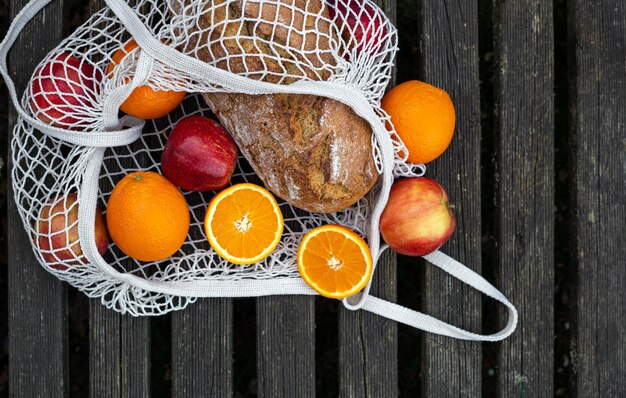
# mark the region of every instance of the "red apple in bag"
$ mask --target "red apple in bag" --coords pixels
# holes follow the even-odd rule
[[[35,224],[36,238],[35,243],[45,261],[56,269],[63,270],[67,268],[62,262],[68,265],[76,265],[86,262],[79,240],[78,229],[78,198],[76,193],[57,196],[43,205],[39,212],[38,219]],[[110,241],[103,214],[96,208],[95,219],[95,238],[98,251],[102,256],[106,251]]]
[[[229,183],[236,164],[238,150],[235,143],[228,133],[220,124],[209,118],[197,115],[185,117],[179,121],[169,136],[161,157],[161,163],[164,175],[174,184],[185,190],[198,191],[208,191],[223,188]]]
[[[434,180],[426,177],[407,178],[394,183],[391,189],[389,200],[381,216],[380,225],[381,234],[388,245],[398,253],[410,256],[423,256],[436,250],[448,240],[455,228],[456,222],[455,217],[448,202],[448,197],[444,188]]]
[[[61,53],[48,61],[37,69],[33,75],[31,81],[29,105],[33,114],[45,123],[53,125],[57,127],[75,130],[79,130],[87,127],[95,116],[91,114],[96,105],[96,100],[99,94],[100,86],[103,76],[100,70],[87,62],[67,53]]]
[[[376,13],[374,7],[363,0],[334,0],[329,7],[329,12],[330,18],[334,20],[341,31],[342,38],[347,43],[349,52],[356,46],[357,54],[367,52],[374,55],[382,50],[382,41],[387,33],[380,15]]]

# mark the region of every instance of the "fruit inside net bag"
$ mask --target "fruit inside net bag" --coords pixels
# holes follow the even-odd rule
[[[298,242],[306,231],[324,224],[342,224],[367,237],[374,259],[379,250],[378,219],[384,203],[384,183],[390,187],[395,153],[378,104],[389,79],[395,52],[395,30],[379,9],[365,2],[366,17],[374,21],[375,32],[360,24],[362,10],[318,1],[226,1],[218,2],[173,0],[166,2],[138,1],[133,7],[120,0],[107,0],[107,5],[63,41],[38,65],[17,109],[22,117],[14,136],[16,199],[24,224],[39,243],[41,232],[34,229],[48,200],[75,192],[80,223],[65,226],[63,233],[72,237],[78,227],[78,240],[70,242],[83,248],[84,266],[72,267],[70,261],[53,255],[53,262],[41,257],[43,246],[33,245],[43,265],[59,277],[120,310],[143,314],[160,297],[169,299],[150,310],[156,313],[172,309],[172,291],[191,298],[201,295],[226,296],[236,294],[226,283],[215,289],[191,293],[186,287],[173,289],[168,283],[217,282],[287,278],[293,285],[280,280],[281,292],[305,291],[295,265]],[[99,207],[105,209],[114,186],[123,176],[140,169],[161,172],[159,159],[165,143],[164,131],[170,131],[182,115],[207,113],[205,99],[233,134],[252,168],[241,162],[234,177],[241,181],[254,181],[258,177],[286,203],[281,204],[287,224],[281,243],[271,256],[253,267],[240,268],[219,259],[207,247],[202,220],[212,193],[184,192],[192,213],[189,236],[179,251],[166,260],[144,263],[128,257],[113,244],[103,257],[90,215]],[[176,111],[159,120],[143,120],[130,116],[120,117],[119,109],[139,86],[159,90],[191,93]],[[34,0],[16,20],[12,32],[2,49],[4,58],[21,27],[47,2]],[[297,212],[290,204],[315,213]],[[117,292],[115,296],[104,298],[103,291]],[[269,290],[255,289],[256,294],[267,294]],[[26,187],[36,180],[36,190]],[[385,167],[381,153],[388,154]],[[387,143],[387,152],[378,147]],[[355,35],[349,29],[361,30]]]
[[[48,270],[113,309],[135,315],[155,315],[182,308],[199,297],[237,297],[279,294],[313,294],[298,275],[295,262],[297,246],[304,233],[323,224],[341,224],[366,237],[374,266],[381,252],[378,224],[394,177],[423,175],[424,166],[407,164],[404,148],[379,103],[389,82],[396,50],[396,30],[381,10],[368,0],[226,0],[204,1],[180,0],[138,0],[132,7],[123,0],[106,0],[107,6],[69,36],[41,62],[20,103],[4,62],[0,67],[20,116],[12,143],[16,202],[26,229],[36,238],[44,229],[36,226],[41,208],[63,214],[67,237],[78,227],[79,239],[67,245],[69,261],[60,257],[55,248],[52,263],[42,255],[54,244],[50,239],[35,250]],[[161,132],[171,130],[178,119],[176,115],[146,122],[129,116],[119,118],[119,108],[135,88],[146,85],[155,90],[167,90],[201,94],[188,96],[176,112],[186,115],[207,113],[205,102],[230,131],[253,170],[240,163],[236,177],[246,181],[260,177],[269,189],[288,202],[280,204],[286,222],[280,245],[267,259],[247,268],[221,261],[208,249],[201,229],[207,198],[196,192],[184,193],[192,214],[189,236],[179,251],[164,261],[144,263],[129,258],[111,244],[104,258],[97,234],[98,203],[106,204],[115,181],[134,170],[161,171],[156,159],[165,145]],[[420,329],[461,339],[494,341],[503,339],[514,331],[518,315],[509,301],[483,278],[439,251],[424,256],[429,262],[509,307],[509,322],[499,333],[483,336],[464,331],[420,313],[368,295],[369,286],[343,304],[350,309],[361,308]],[[21,28],[50,0],[32,0],[14,21],[0,48],[0,58],[4,61]],[[139,44],[120,60],[111,57],[132,40]],[[312,213],[297,212],[290,204]],[[79,256],[80,266],[74,266],[74,258]]]

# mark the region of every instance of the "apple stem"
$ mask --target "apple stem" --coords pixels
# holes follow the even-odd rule
[[[168,136],[165,130],[164,131],[163,129],[162,134],[166,141],[167,139],[168,141]]]

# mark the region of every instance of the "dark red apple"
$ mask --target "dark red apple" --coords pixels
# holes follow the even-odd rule
[[[238,151],[236,144],[228,133],[220,124],[209,118],[197,115],[185,117],[179,121],[169,136],[162,154],[161,161],[164,175],[173,183],[183,189],[194,191],[208,191],[222,188],[228,184],[235,168]]]
[[[64,196],[60,195],[47,202],[40,210],[38,219],[35,225],[36,235],[35,243],[45,261],[55,269],[64,270],[70,265],[76,265],[87,262],[80,245],[78,231],[78,205],[76,192]],[[98,251],[102,256],[106,251],[109,241],[109,237],[104,218],[100,210],[96,208],[95,221],[95,238]]]
[[[411,256],[423,256],[436,250],[448,240],[455,228],[456,220],[449,204],[447,194],[444,188],[434,180],[425,177],[403,179],[393,184],[388,201],[380,220],[380,230],[385,241],[392,249],[401,254]]]
[[[337,25],[341,30],[342,39],[348,44],[348,51],[352,51],[355,47],[358,54],[365,52],[374,55],[380,51],[382,47],[382,41],[387,33],[382,20],[371,5],[363,0],[335,0],[334,5],[329,5],[329,14],[332,19],[336,20]],[[345,21],[344,25],[341,21]]]
[[[29,105],[34,115],[44,122],[62,128],[80,130],[88,126],[94,118],[93,112],[103,76],[100,70],[89,63],[66,53],[61,53],[47,62],[36,70],[31,80]]]

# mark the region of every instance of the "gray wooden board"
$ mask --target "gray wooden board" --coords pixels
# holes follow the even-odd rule
[[[232,362],[233,358],[233,303],[231,298],[212,298],[210,299],[201,299],[182,310],[173,313],[171,329],[172,341],[172,392],[174,397],[195,397],[208,396],[223,397],[232,396],[233,392]],[[200,232],[193,228],[191,232],[193,240],[205,239],[204,234],[196,236]],[[200,197],[189,198],[191,207],[199,204]]]
[[[315,397],[315,305],[313,296],[268,296],[257,298],[256,303],[256,312],[257,390],[260,397],[278,398],[283,397]],[[293,221],[285,222],[291,228],[296,229],[300,226]],[[250,182],[263,185],[258,177],[254,177]],[[302,214],[303,210],[295,209],[296,214]],[[286,218],[291,218],[292,214],[282,214]]]
[[[93,299],[90,302],[89,326],[90,330],[90,346],[89,359],[90,381],[90,395],[96,397],[148,397],[150,393],[149,363],[150,331],[150,325],[146,318],[140,318],[120,314],[103,306],[99,300]]]
[[[128,315],[122,315],[103,306],[99,299],[91,299],[89,303],[90,355],[89,371],[90,375],[90,394],[95,397],[104,396],[137,397],[146,397],[150,395],[150,345],[151,339],[149,318],[145,317],[134,318]],[[98,11],[105,5],[103,0],[94,0],[89,3],[89,9],[92,14]],[[132,166],[132,162],[122,160],[123,166]],[[127,261],[126,266],[132,267],[131,261]],[[147,160],[142,158],[139,163],[142,164]]]
[[[396,397],[398,393],[397,331],[397,323],[367,312],[347,310],[342,303],[338,303],[339,309],[339,394],[343,397]],[[373,276],[371,294],[384,299],[392,301],[396,301],[396,274],[397,256],[390,251],[381,256]],[[396,0],[379,0],[377,2],[392,22],[396,22]],[[395,72],[390,85],[395,85]]]
[[[111,309],[105,308],[99,299],[90,299],[89,304],[89,329],[90,341],[89,356],[90,394],[95,397],[104,396],[137,397],[146,397],[150,395],[150,348],[151,340],[150,317],[133,317],[129,315],[123,315]],[[133,265],[131,260],[125,260],[125,268],[130,269]]]
[[[233,343],[232,338],[232,322],[233,306],[232,299],[200,299],[183,310],[172,313],[172,396],[181,398],[206,396],[217,397],[225,397],[232,396],[233,383],[232,368]]]
[[[495,140],[497,147],[497,168],[498,180],[496,205],[498,222],[498,286],[516,306],[522,318],[515,333],[500,345],[498,368],[499,393],[505,396],[549,396],[553,394],[554,284],[554,91],[554,53],[552,2],[536,0],[521,0],[513,2],[496,2],[495,19],[496,86],[495,90],[496,106]],[[507,314],[503,309],[500,313],[500,325],[506,324]]]
[[[182,310],[174,312],[171,319],[172,346],[171,350],[172,362],[172,396],[177,397],[200,397],[205,396],[224,397],[233,396],[233,298],[212,298],[210,299],[201,299]],[[194,195],[186,198],[191,208],[196,208],[200,205],[206,205],[204,198]],[[206,235],[193,227],[190,232],[192,241],[205,240]],[[181,111],[175,110],[173,115],[172,120],[178,120],[183,117]],[[207,249],[209,244],[205,242]]]
[[[623,331],[626,327],[626,227],[626,3],[622,0],[606,0],[590,2],[579,0],[568,2],[570,43],[572,53],[570,99],[572,133],[571,137],[574,214],[574,260],[578,267],[577,318],[577,340],[572,348],[577,379],[578,397],[610,397],[625,396],[626,342]]]
[[[8,241],[9,259],[8,263],[9,341],[10,395],[16,397],[33,397],[37,396],[58,397],[67,395],[68,383],[67,296],[64,284],[39,266],[32,252],[31,239],[25,231],[14,202],[12,189],[8,189]],[[11,74],[19,90],[23,89],[38,63],[61,40],[62,26],[58,22],[63,16],[63,1],[58,1],[43,10],[26,28],[16,43],[10,55]],[[11,1],[10,9],[12,18],[27,4],[26,0]],[[10,105],[9,126],[11,130],[17,119],[17,114]]]
[[[441,250],[479,272],[481,268],[480,177],[480,122],[477,3],[465,0],[422,0],[420,4],[421,25],[420,29],[422,80],[446,90],[454,101],[457,117],[455,135],[450,146],[442,156],[428,165],[427,175],[436,179],[446,188],[457,217],[457,227],[449,242],[443,246]],[[481,396],[481,343],[461,341],[426,333],[423,340],[422,379],[424,396],[434,397]],[[481,296],[475,291],[427,263],[426,267],[423,303],[425,312],[445,321],[472,331],[481,331]]]
[[[257,371],[258,393],[260,397],[278,398],[303,397],[315,397],[315,367],[314,298],[310,296],[268,296],[257,299],[256,311],[257,321]]]
[[[341,308],[339,314],[339,355],[340,397],[398,397],[397,330],[397,322],[367,312],[346,310],[341,303]],[[382,255],[377,269],[373,276],[373,281],[371,294],[388,300],[395,301],[396,295],[396,255],[389,251]]]

